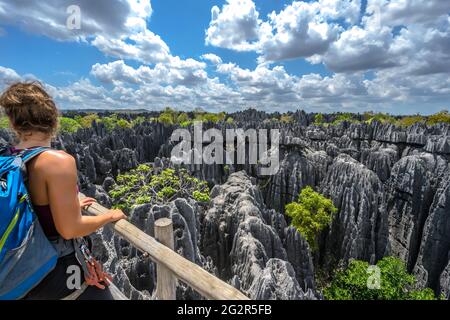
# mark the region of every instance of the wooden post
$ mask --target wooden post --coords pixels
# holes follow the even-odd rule
[[[156,296],[158,300],[176,300],[176,280],[172,272],[167,268],[160,263],[157,263],[157,271]],[[174,248],[174,244],[173,225],[172,220],[167,218],[158,219],[155,223],[155,238],[162,244],[173,250]]]

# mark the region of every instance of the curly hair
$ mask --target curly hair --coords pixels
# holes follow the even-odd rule
[[[13,129],[20,135],[27,135],[34,132],[40,132],[51,136],[56,133],[58,126],[58,120],[59,112],[52,98],[44,89],[41,83],[37,82],[21,82],[11,85],[0,97],[0,106],[2,106],[6,115],[9,119]]]

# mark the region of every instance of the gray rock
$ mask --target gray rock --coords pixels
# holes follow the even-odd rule
[[[306,186],[317,186],[323,178],[327,170],[330,160],[326,153],[320,151],[314,152],[310,150],[297,151],[297,150],[288,153],[280,164],[280,170],[274,175],[270,177],[265,195],[265,201],[268,206],[280,212],[284,212],[286,204],[296,201],[301,190]]]
[[[249,295],[252,299],[261,300],[308,300],[314,297],[309,297],[303,291],[295,278],[295,273],[292,267],[288,262],[278,259],[270,259],[267,263],[267,265],[257,277],[249,290]]]
[[[322,183],[322,193],[331,198],[338,209],[336,216],[325,239],[325,251],[321,253],[321,257],[327,263],[333,262],[332,260],[342,260],[346,263],[350,259],[361,259],[372,263],[385,254],[387,237],[387,220],[381,209],[383,201],[383,186],[377,175],[363,165],[347,155],[340,155],[334,161]],[[330,261],[329,257],[333,257]]]
[[[383,182],[387,181],[390,176],[392,167],[398,160],[398,152],[395,146],[388,148],[378,148],[364,149],[361,153],[361,162],[369,169],[373,171],[378,175],[379,179]]]
[[[446,155],[450,155],[450,136],[429,136],[427,143],[424,149],[429,152],[432,153]]]
[[[280,229],[283,224],[274,212],[266,209],[262,201],[262,197],[258,188],[251,183],[251,179],[243,172],[238,172],[231,175],[226,183],[214,189],[211,209],[207,211],[203,221],[203,230],[201,240],[201,250],[206,256],[210,256],[217,267],[220,275],[223,279],[230,279],[245,292],[254,298],[272,298],[281,297],[282,292],[291,299],[298,299],[306,297],[298,282],[295,271],[288,261],[287,253],[277,232],[267,221],[274,219]],[[301,253],[308,256],[307,247]],[[289,283],[290,288],[286,290],[285,283]],[[303,278],[301,273],[298,278]]]
[[[449,258],[449,262],[444,270],[441,275],[440,280],[440,294],[444,295],[444,297],[448,300],[450,300],[450,260]]]
[[[450,259],[450,169],[447,167],[446,173],[441,182],[432,202],[429,215],[425,223],[422,240],[420,245],[420,249],[416,264],[414,268],[414,272],[417,276],[419,285],[433,288],[437,292],[443,291],[448,297],[448,291],[449,275],[447,266]]]
[[[417,258],[423,226],[428,215],[428,211],[437,188],[436,184],[437,178],[446,166],[445,161],[438,157],[434,157],[429,154],[423,153],[402,158],[393,168],[391,177],[387,183],[386,192],[387,196],[386,209],[389,216],[390,244],[390,252],[406,262],[409,270],[411,270]]]
[[[313,261],[310,250],[310,248],[307,242],[293,226],[286,228],[285,244],[287,255],[287,259],[291,264],[295,271],[296,278],[303,290],[311,289],[315,290],[314,268]]]

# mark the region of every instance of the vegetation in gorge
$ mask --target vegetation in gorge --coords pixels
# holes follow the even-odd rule
[[[109,192],[110,195],[116,208],[123,209],[127,211],[137,205],[146,204],[163,204],[180,197],[187,198],[191,198],[199,202],[204,203],[209,202],[209,188],[206,182],[198,179],[192,176],[184,169],[180,169],[168,168],[161,171],[157,171],[152,167],[143,163],[135,169],[123,174],[118,175],[116,179],[116,183]]]
[[[397,258],[391,257],[385,257],[376,264],[376,268],[371,268],[368,262],[353,259],[345,270],[339,270],[335,275],[329,287],[324,289],[324,297],[329,300],[436,300],[434,292],[429,288],[420,290],[414,289],[416,278],[407,272],[404,262]],[[374,270],[379,270],[379,274]]]
[[[301,192],[297,201],[286,205],[286,214],[292,218],[291,225],[295,227],[299,232],[308,242],[312,250],[317,250],[317,237],[321,231],[331,224],[334,214],[338,211],[331,200],[316,192],[309,186],[306,186]]]

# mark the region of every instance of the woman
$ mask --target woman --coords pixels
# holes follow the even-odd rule
[[[78,196],[76,159],[63,151],[49,150],[39,155],[27,164],[28,176],[28,189],[36,214],[43,229],[50,241],[61,241],[88,236],[106,224],[127,218],[121,210],[110,210],[107,214],[100,216],[82,216],[81,209],[90,205],[96,201],[90,197],[80,201]],[[11,150],[12,154],[27,149],[38,147],[50,147],[52,139],[57,130],[58,124],[58,111],[54,102],[39,83],[18,83],[11,86],[0,96],[0,104],[3,108],[17,137],[18,142]],[[70,275],[68,268],[75,265],[81,266],[73,252],[65,256],[59,258],[56,268],[36,287],[24,299],[62,299],[74,293],[77,289],[69,289],[67,280]],[[102,283],[96,283],[97,286],[88,286],[78,299],[113,299],[107,287],[107,281],[104,274],[99,276]]]

